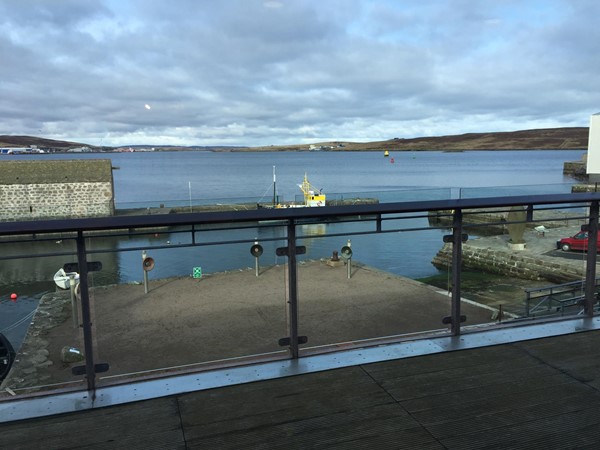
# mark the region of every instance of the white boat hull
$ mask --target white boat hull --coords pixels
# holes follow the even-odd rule
[[[79,280],[79,274],[75,272],[71,272],[67,273],[61,267],[56,273],[53,278],[56,285],[61,289],[70,289],[71,276],[73,276],[75,286]]]

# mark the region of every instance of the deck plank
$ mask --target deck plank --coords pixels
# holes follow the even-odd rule
[[[157,449],[185,449],[176,398],[162,398],[147,401],[110,407],[78,413],[72,413],[37,419],[8,423],[0,425],[0,433],[2,440],[0,447],[14,449],[29,449],[38,448],[46,450],[54,449],[77,448],[93,449],[98,448]]]
[[[260,448],[265,442],[269,442],[269,448],[367,448],[374,445],[384,448],[444,448],[359,367],[331,371],[275,380],[269,382],[188,394],[180,399],[183,425],[189,448]]]

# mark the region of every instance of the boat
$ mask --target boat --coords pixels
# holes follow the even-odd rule
[[[63,268],[60,268],[55,274],[53,278],[56,285],[61,289],[65,289],[65,290],[70,288],[70,281],[72,275],[76,284],[79,279],[79,274],[75,272],[65,272]]]
[[[277,195],[276,181],[275,166],[273,166],[273,197],[271,205],[261,205],[260,200],[257,204],[257,208],[272,208],[276,209],[285,208],[312,207],[321,207],[326,206],[326,195],[322,193],[322,190],[314,188],[310,183],[305,172],[303,183],[298,185],[302,192],[304,198],[303,203],[280,203],[278,193]]]
[[[303,193],[304,197],[304,204],[298,206],[311,207],[322,207],[326,205],[326,195],[322,193],[322,189],[317,190],[312,186],[308,180],[306,172],[305,172],[303,183],[299,186]]]

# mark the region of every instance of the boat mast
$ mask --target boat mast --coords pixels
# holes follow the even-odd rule
[[[307,206],[310,193],[311,186],[308,180],[306,172],[305,171],[304,179],[302,184],[300,187],[303,192],[304,196],[304,202]]]

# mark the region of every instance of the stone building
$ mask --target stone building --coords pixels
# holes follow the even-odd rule
[[[95,217],[114,215],[114,192],[112,170],[112,165],[110,159],[80,160],[46,160],[0,161],[0,221],[38,219]]]

